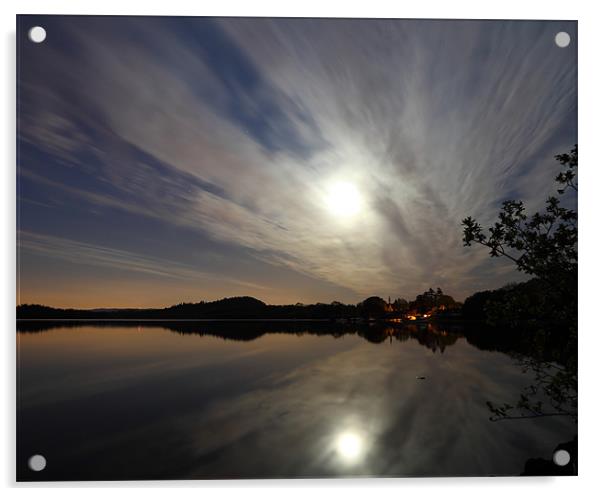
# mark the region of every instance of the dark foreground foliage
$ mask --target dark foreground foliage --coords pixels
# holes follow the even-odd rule
[[[512,335],[515,343],[521,343],[522,351],[513,353],[524,370],[533,372],[535,379],[532,385],[525,390],[515,404],[494,405],[488,402],[493,420],[501,420],[558,415],[567,415],[577,419],[577,213],[561,204],[559,197],[549,196],[544,211],[528,216],[522,201],[507,201],[503,203],[497,222],[486,230],[471,216],[463,220],[465,245],[479,244],[489,248],[491,257],[504,257],[513,261],[518,271],[534,276],[529,282],[504,287],[498,290],[477,293],[466,300],[463,309],[463,315],[467,318],[487,322],[492,336],[501,333]],[[576,145],[569,153],[555,156],[564,170],[555,176],[559,185],[558,194],[563,195],[568,191],[577,192],[576,178],[578,159]]]

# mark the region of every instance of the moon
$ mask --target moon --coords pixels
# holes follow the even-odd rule
[[[326,206],[329,212],[336,217],[343,218],[350,218],[356,215],[361,211],[363,202],[362,197],[358,189],[352,182],[340,181],[332,183],[327,192],[326,201]]]
[[[343,459],[349,462],[357,461],[361,455],[363,450],[363,443],[360,436],[353,432],[344,432],[338,438],[336,444],[337,451]]]

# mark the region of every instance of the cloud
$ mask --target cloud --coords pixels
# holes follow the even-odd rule
[[[24,72],[32,78],[41,70],[52,84],[41,87],[28,79],[24,95],[22,139],[88,174],[86,189],[47,173],[61,191],[83,189],[89,199],[201,232],[214,239],[250,250],[257,259],[348,288],[360,296],[375,293],[412,295],[435,284],[462,298],[474,290],[502,284],[516,277],[510,266],[477,249],[462,248],[460,220],[469,215],[491,223],[503,198],[522,198],[535,209],[553,188],[553,156],[576,143],[576,69],[574,48],[559,50],[552,41],[558,24],[546,22],[514,22],[239,19],[206,20],[120,19],[110,26],[101,20],[77,18],[61,27],[79,48],[75,53],[56,46],[51,63]],[[329,214],[321,200],[330,183],[338,179],[355,182],[366,200],[366,207],[354,223],[346,225]],[[19,165],[40,175],[33,162]]]
[[[114,269],[129,272],[136,272],[163,278],[190,280],[206,279],[229,283],[257,290],[263,290],[269,288],[251,282],[225,277],[221,274],[214,274],[201,271],[194,267],[183,263],[150,257],[131,252],[98,245],[92,245],[64,238],[37,234],[25,231],[18,231],[18,246],[21,250],[51,258],[64,260],[72,263],[89,265]]]

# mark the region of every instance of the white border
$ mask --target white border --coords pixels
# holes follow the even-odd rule
[[[0,219],[2,237],[2,295],[3,337],[2,362],[4,402],[0,402],[1,426],[3,430],[0,469],[2,484],[14,488],[15,350],[14,314],[15,292],[15,13],[62,14],[286,16],[297,17],[362,17],[532,19],[577,19],[579,23],[579,105],[580,189],[579,196],[580,232],[580,303],[579,478],[366,479],[194,482],[23,484],[19,486],[26,492],[43,487],[46,493],[62,494],[67,487],[94,492],[110,490],[121,493],[126,490],[153,491],[174,487],[205,491],[215,488],[237,491],[244,489],[250,494],[289,491],[329,491],[343,489],[346,493],[359,494],[369,489],[392,494],[420,489],[428,494],[503,494],[517,490],[567,496],[568,492],[590,493],[601,486],[597,479],[602,442],[599,417],[602,413],[599,363],[602,346],[600,318],[594,319],[601,292],[598,278],[602,273],[599,260],[602,244],[600,213],[602,208],[596,201],[600,196],[602,161],[600,134],[602,74],[600,60],[602,28],[599,10],[592,1],[515,1],[491,2],[454,0],[403,2],[372,0],[365,2],[310,0],[295,3],[257,0],[208,2],[169,0],[162,2],[111,0],[80,2],[62,0],[2,2],[3,63],[1,80],[3,105],[1,140],[4,158],[1,176],[3,207]]]

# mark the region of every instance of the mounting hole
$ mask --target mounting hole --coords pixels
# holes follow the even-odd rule
[[[43,470],[46,466],[46,460],[44,456],[37,454],[30,457],[28,463],[30,470],[38,472]]]
[[[570,43],[571,39],[569,34],[565,32],[561,31],[563,32],[558,32],[555,36],[555,42],[558,47],[562,48],[567,47]]]
[[[33,26],[29,31],[28,35],[30,40],[35,43],[42,43],[46,38],[46,31],[43,27],[39,26]]]
[[[553,458],[553,460],[556,465],[561,466],[566,466],[570,461],[570,454],[565,450],[558,450],[554,453]]]

